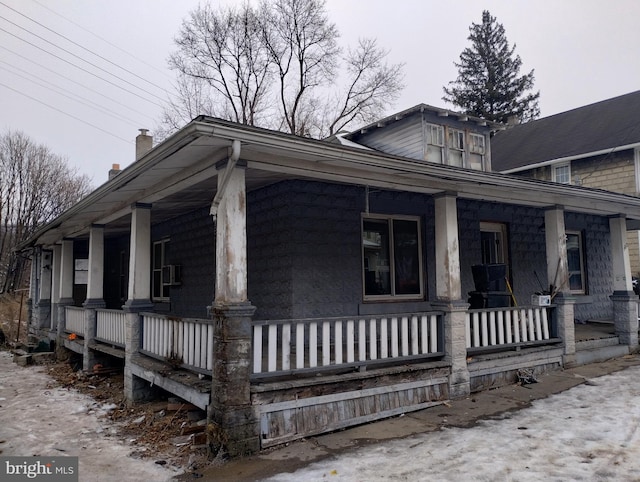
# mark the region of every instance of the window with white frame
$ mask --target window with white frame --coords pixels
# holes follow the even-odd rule
[[[363,291],[365,300],[388,299],[417,299],[423,297],[423,278],[420,218],[411,216],[397,216],[367,215],[362,218]]]
[[[470,150],[469,159],[469,168],[477,170],[484,170],[485,143],[485,139],[484,135],[472,133],[470,133],[469,152]]]
[[[163,268],[166,264],[169,252],[169,238],[153,243],[153,261],[152,284],[152,297],[153,301],[168,301],[170,288],[163,278]]]
[[[448,164],[453,166],[464,167],[464,157],[465,141],[464,143],[465,134],[463,131],[455,129],[449,129],[448,134],[448,145],[449,149]]]
[[[508,264],[508,254],[507,227],[504,223],[480,222],[481,240],[481,248],[482,264]]]
[[[427,124],[426,128],[427,144],[426,160],[435,163],[442,164],[443,160],[444,136],[444,130],[443,126],[432,124]]]
[[[584,263],[584,257],[582,239],[582,232],[574,232],[566,231],[566,243],[568,270],[569,282],[569,289],[571,293],[583,294],[586,293]]]
[[[571,184],[571,171],[569,162],[564,164],[560,164],[552,166],[552,181],[559,183],[567,184]]]

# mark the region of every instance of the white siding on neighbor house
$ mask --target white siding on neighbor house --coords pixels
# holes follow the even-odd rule
[[[425,155],[424,150],[426,142],[423,136],[423,126],[420,118],[415,116],[394,123],[388,126],[384,129],[376,129],[369,132],[358,141],[369,147],[389,154],[401,156],[419,160],[424,160]]]

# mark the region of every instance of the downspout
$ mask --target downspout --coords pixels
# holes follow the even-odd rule
[[[241,142],[238,140],[232,140],[232,152],[229,158],[221,179],[218,185],[218,189],[212,202],[210,210],[211,215],[215,224],[217,216],[217,211],[231,176],[231,174],[240,156],[241,146]]]

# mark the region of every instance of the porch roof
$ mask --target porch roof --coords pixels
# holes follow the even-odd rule
[[[606,191],[523,178],[497,173],[483,172],[425,162],[320,140],[304,138],[270,130],[242,125],[210,117],[200,116],[98,188],[54,220],[41,228],[18,249],[26,249],[34,245],[51,245],[65,238],[86,236],[92,224],[105,225],[105,235],[129,232],[131,207],[135,203],[149,203],[153,205],[151,222],[156,223],[209,205],[216,193],[218,167],[229,157],[233,140],[241,141],[240,164],[246,166],[247,190],[251,190],[286,179],[311,179],[430,194],[452,192],[463,198],[510,204],[544,207],[559,205],[570,211],[610,216],[626,215],[629,230],[640,228],[640,198]]]

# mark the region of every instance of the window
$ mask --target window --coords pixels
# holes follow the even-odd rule
[[[152,299],[155,301],[168,301],[170,288],[168,284],[165,284],[163,277],[163,268],[166,264],[169,252],[169,238],[161,241],[153,243],[153,261],[152,284]]]
[[[423,297],[423,277],[420,226],[419,217],[404,217],[368,216],[363,218],[362,224],[363,280],[365,300],[394,298],[399,299],[416,299]]]
[[[485,137],[483,135],[471,133],[470,136],[470,144],[469,167],[476,170],[484,170],[485,141]]]
[[[568,164],[564,164],[552,166],[552,181],[559,183],[567,184],[571,184],[571,175],[570,164],[566,163]]]
[[[508,264],[507,228],[505,224],[500,223],[480,222],[481,238],[481,246],[482,264]]]
[[[88,284],[88,259],[75,259],[74,266],[74,284]]]
[[[580,293],[584,294],[586,292],[585,287],[584,264],[583,257],[582,234],[579,232],[566,232],[566,243],[569,281],[569,289],[571,293]]]
[[[444,129],[442,126],[431,124],[427,124],[427,147],[426,160],[430,162],[441,164],[443,161],[444,133]]]
[[[459,130],[453,129],[449,129],[448,134],[449,158],[449,165],[461,167],[465,166],[464,165],[464,150],[465,146],[464,139],[464,132]]]

